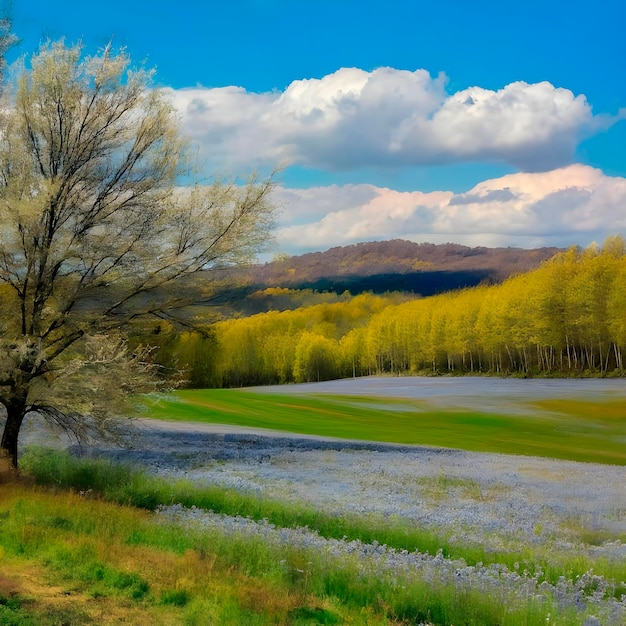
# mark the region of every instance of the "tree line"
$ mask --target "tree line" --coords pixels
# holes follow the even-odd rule
[[[512,277],[500,285],[481,286],[426,298],[408,298],[398,294],[379,296],[365,293],[345,301],[305,307],[292,311],[277,311],[216,323],[203,334],[164,332],[159,340],[159,362],[169,370],[186,370],[189,386],[233,386],[314,381],[375,374],[485,374],[535,376],[623,375],[626,344],[626,244],[620,236],[609,237],[601,247],[572,248],[543,263],[538,269]]]

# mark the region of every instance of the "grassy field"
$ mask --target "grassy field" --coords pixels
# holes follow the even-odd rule
[[[240,541],[206,533],[202,536],[173,527],[156,525],[148,512],[95,500],[86,500],[73,493],[47,493],[38,488],[0,487],[0,515],[4,517],[0,532],[0,624],[7,626],[75,626],[91,624],[176,625],[234,625],[346,623],[379,625],[390,623],[376,607],[363,611],[354,605],[325,599],[309,591],[300,578],[291,576],[308,557],[292,553],[288,566],[280,564],[283,557],[259,541]]]
[[[0,487],[0,624],[11,626],[47,626],[95,624],[234,626],[349,624],[367,626],[433,624],[445,626],[531,626],[546,624],[582,626],[588,611],[555,605],[549,594],[485,593],[479,578],[471,586],[433,580],[417,571],[386,575],[358,560],[318,550],[266,544],[261,538],[184,527],[158,521],[150,511],[160,503],[179,502],[226,513],[235,511],[258,519],[269,518],[286,529],[304,523],[324,537],[343,533],[370,544],[374,536],[399,549],[430,548],[432,537],[397,520],[379,520],[378,525],[365,518],[333,518],[296,505],[287,505],[229,491],[160,479],[102,460],[77,460],[63,453],[37,453],[27,455],[24,465],[30,478],[50,488],[24,484]],[[585,580],[584,593],[597,595],[603,582],[626,579],[624,563],[569,554],[552,555],[530,548],[522,551],[476,555],[513,573],[519,563],[534,586],[544,581],[555,586],[562,578]],[[605,592],[618,599],[626,588],[612,583]],[[462,545],[455,556],[475,560]]]
[[[534,400],[507,413],[454,410],[432,406],[421,400],[389,400],[367,397],[319,395],[297,396],[251,392],[246,390],[218,389],[214,390],[181,390],[167,396],[152,397],[145,401],[145,414],[151,418],[229,424],[333,437],[457,448],[465,450],[541,456],[569,460],[626,465],[626,403],[620,400],[590,401],[563,399]]]
[[[283,502],[232,489],[161,478],[105,460],[83,459],[32,449],[22,460],[25,482],[0,486],[0,624],[8,626],[66,626],[127,624],[162,626],[309,626],[331,624],[366,626],[431,624],[441,626],[533,626],[537,625],[588,626],[597,606],[576,606],[556,601],[563,580],[586,597],[598,596],[605,612],[626,593],[626,567],[619,557],[594,556],[589,547],[626,540],[626,536],[571,526],[568,533],[579,533],[580,550],[550,550],[543,544],[484,549],[482,545],[450,541],[446,529],[424,529],[401,518],[324,512],[306,503]],[[552,398],[520,402],[508,412],[445,409],[422,400],[322,395],[277,395],[240,390],[181,391],[144,400],[145,417],[228,424],[344,438],[449,447],[479,451],[522,454],[626,465],[626,424],[624,402]],[[154,514],[155,508],[173,503],[274,525],[278,529],[304,528],[325,539],[374,546],[383,545],[394,551],[437,555],[460,562],[461,577],[472,569],[472,584],[464,585],[453,579],[433,579],[419,569],[387,575],[365,561],[317,549],[269,544],[259,537],[213,529],[181,527]],[[481,572],[496,568],[504,580],[511,579],[516,587],[495,594]],[[431,486],[432,497],[460,484],[457,478],[440,475]]]

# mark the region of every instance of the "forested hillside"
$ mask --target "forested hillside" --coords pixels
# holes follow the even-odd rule
[[[333,248],[323,252],[308,253],[300,256],[283,258],[270,263],[253,268],[253,276],[257,281],[267,283],[285,283],[310,282],[322,278],[345,276],[369,276],[385,274],[405,274],[420,271],[486,271],[503,278],[511,274],[531,269],[562,250],[555,248],[544,248],[534,249],[471,247],[451,243],[438,245],[430,243],[418,243],[397,239],[388,241],[368,242]]]
[[[557,248],[543,248],[535,249],[471,247],[455,244],[416,243],[404,240],[361,243],[293,257],[287,257],[262,265],[256,265],[239,274],[247,283],[260,287],[282,287],[341,293],[348,291],[354,295],[367,291],[382,293],[393,291],[404,291],[424,296],[476,285],[482,282],[497,283],[514,274],[536,268],[540,263],[562,251]]]
[[[571,249],[544,262],[538,269],[511,277],[499,285],[486,285],[426,298],[366,294],[290,311],[273,311],[245,318],[226,320],[210,327],[203,337],[195,333],[160,334],[160,359],[169,368],[188,367],[191,386],[231,386],[309,381],[373,374],[466,373],[569,376],[592,375],[623,375],[626,344],[626,245],[620,237],[609,238],[601,248]]]

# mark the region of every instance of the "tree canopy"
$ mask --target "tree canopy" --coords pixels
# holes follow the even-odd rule
[[[0,119],[0,304],[3,313],[0,343],[0,401],[7,413],[0,449],[0,458],[17,466],[17,439],[25,415],[33,410],[81,435],[84,413],[96,418],[109,414],[118,396],[142,388],[152,380],[143,351],[129,352],[123,331],[131,321],[148,316],[171,317],[172,310],[183,303],[174,286],[187,276],[247,260],[266,245],[273,223],[272,180],[216,181],[209,185],[178,186],[182,176],[191,175],[188,145],[180,134],[176,111],[161,91],[152,85],[153,72],[132,66],[128,54],[108,47],[94,56],[85,56],[81,47],[55,42],[44,44],[28,65],[24,62],[6,90],[7,102]]]
[[[168,364],[186,363],[192,371],[187,383],[195,387],[256,385],[312,381],[373,374],[486,374],[528,376],[625,376],[624,355],[626,348],[626,244],[621,236],[611,236],[600,246],[593,245],[585,249],[572,248],[551,258],[533,271],[513,276],[501,284],[480,286],[424,298],[395,295],[375,296],[367,293],[309,306],[220,321],[212,325],[210,338],[201,338],[190,333],[162,332],[157,358]]]

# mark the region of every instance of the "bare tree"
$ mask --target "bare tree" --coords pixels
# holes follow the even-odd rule
[[[80,435],[83,414],[105,417],[125,393],[144,388],[150,379],[143,353],[128,353],[122,331],[133,319],[164,314],[180,302],[173,287],[184,278],[204,270],[248,260],[266,244],[273,224],[272,180],[249,180],[244,186],[224,181],[180,189],[175,183],[187,170],[186,149],[173,108],[159,90],[151,87],[152,72],[142,69],[131,70],[128,55],[108,48],[93,57],[84,57],[80,46],[69,47],[62,43],[48,43],[17,74],[10,102],[4,109],[0,134],[0,372],[0,402],[7,411],[0,447],[0,462],[17,469],[18,437],[25,415],[34,410]]]

